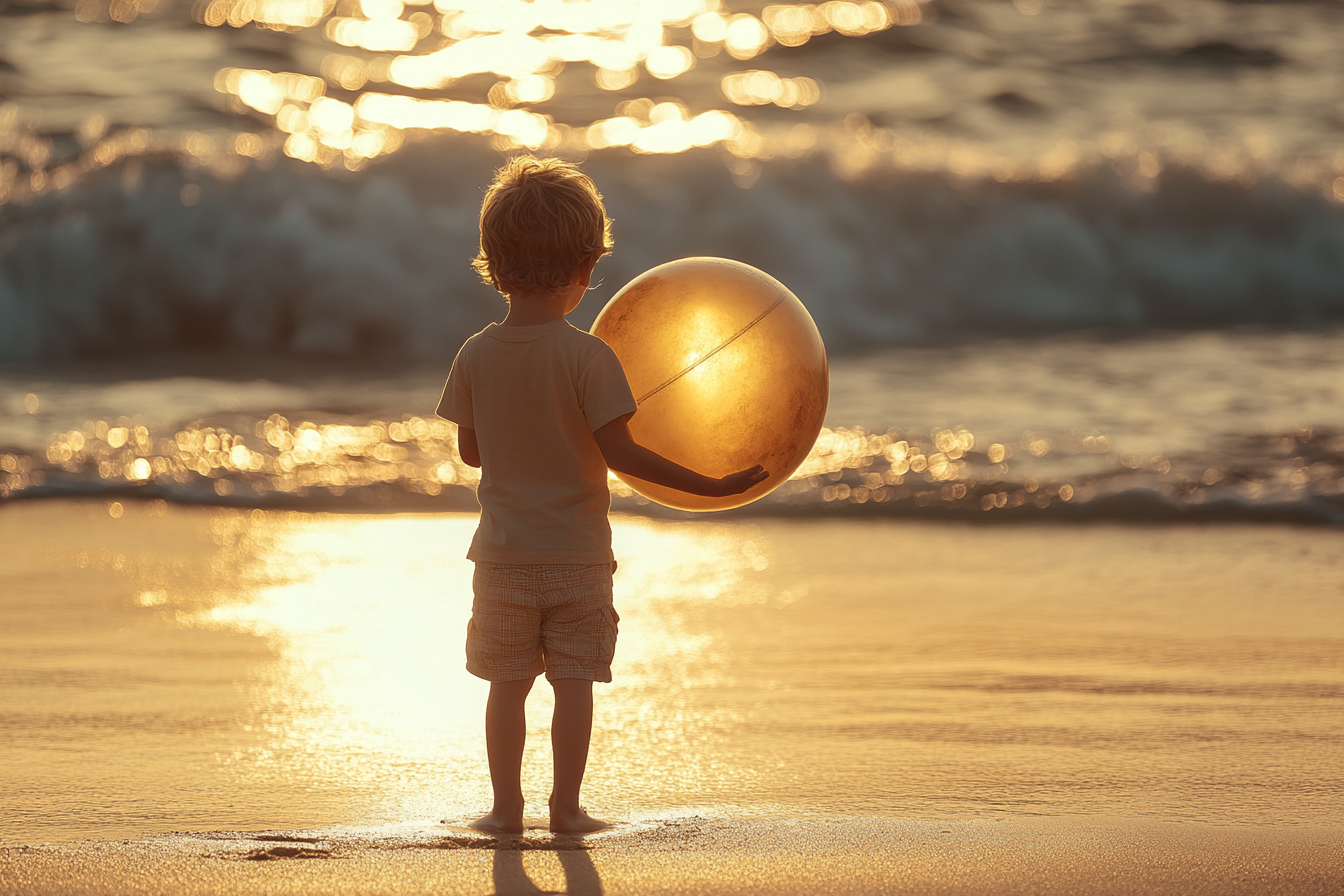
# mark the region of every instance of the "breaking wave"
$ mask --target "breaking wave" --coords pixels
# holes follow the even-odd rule
[[[1344,319],[1344,208],[1275,180],[1227,184],[1171,167],[1144,190],[1107,168],[1048,184],[965,182],[940,174],[891,174],[848,183],[814,162],[770,163],[750,189],[741,189],[719,161],[705,153],[669,158],[594,156],[585,164],[605,194],[616,226],[617,251],[597,269],[602,285],[574,319],[585,325],[615,289],[643,270],[675,257],[704,254],[734,257],[767,270],[789,285],[809,307],[832,351],[993,335],[1033,335],[1083,329],[1135,332],[1153,328],[1222,328],[1250,324],[1301,327]],[[288,162],[221,181],[163,160],[133,159],[31,203],[0,206],[0,362],[208,349],[352,357],[441,358],[500,312],[499,298],[475,280],[466,262],[475,252],[478,199],[498,156],[463,139],[409,148],[378,169],[345,179]]]

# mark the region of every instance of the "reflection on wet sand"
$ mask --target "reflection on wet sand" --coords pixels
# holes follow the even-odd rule
[[[1026,528],[1008,530],[872,521],[661,522],[615,517],[621,635],[613,683],[599,692],[585,802],[608,816],[636,823],[689,814],[742,817],[836,813],[912,818],[1094,813],[1226,823],[1338,823],[1344,687],[1337,570],[1344,557],[1333,532],[1274,527]],[[9,549],[0,570],[6,759],[0,777],[7,840],[27,841],[179,830],[409,826],[428,830],[469,820],[489,802],[480,720],[486,688],[463,670],[462,639],[470,604],[470,564],[461,558],[475,517],[331,515],[176,508],[129,502],[116,519],[99,505],[47,501],[9,504],[0,515],[0,536]],[[539,807],[551,785],[544,725],[534,725],[524,765],[524,793]],[[529,717],[542,724],[551,714],[547,689],[536,690]]]

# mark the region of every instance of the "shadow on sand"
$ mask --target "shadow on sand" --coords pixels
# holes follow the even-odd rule
[[[530,879],[523,865],[523,850],[497,849],[494,853],[493,870],[494,896],[535,896],[539,894],[549,894],[564,893],[570,896],[601,896],[603,889],[600,877],[594,864],[586,851],[574,850],[555,851],[564,872],[565,887],[563,891],[542,890]]]

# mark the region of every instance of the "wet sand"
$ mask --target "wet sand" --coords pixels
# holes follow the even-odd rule
[[[0,747],[0,893],[368,893],[681,892],[1326,893],[1344,888],[1344,546],[1334,530],[1263,526],[975,526],[884,521],[703,519],[683,523],[615,517],[621,640],[613,684],[600,690],[585,801],[594,814],[621,822],[617,831],[579,842],[532,834],[526,850],[458,840],[453,828],[489,806],[480,721],[486,689],[461,669],[461,633],[470,608],[470,565],[460,557],[475,521],[468,515],[333,515],[48,501],[0,506]],[[535,689],[523,788],[535,812],[549,788],[548,692]]]
[[[1344,875],[1339,827],[1270,829],[1091,818],[936,821],[840,818],[733,821],[683,817],[585,839],[542,837],[497,841],[431,834],[373,837],[326,833],[185,835],[133,842],[93,841],[7,849],[0,853],[0,892],[31,894],[318,894],[457,894],[509,896],[550,892],[589,896],[604,894],[860,894],[1026,894],[1063,893],[1213,896],[1338,894]]]

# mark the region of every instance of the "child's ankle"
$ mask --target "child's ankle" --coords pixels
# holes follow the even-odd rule
[[[522,819],[525,807],[522,801],[504,801],[496,800],[493,805],[490,814],[497,817],[504,818],[515,818]]]

